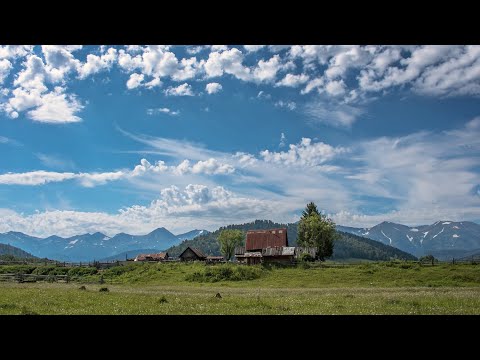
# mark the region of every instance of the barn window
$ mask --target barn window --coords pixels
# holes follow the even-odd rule
[[[283,230],[279,230],[279,234],[283,233]]]
[[[275,232],[277,231],[272,231],[273,234],[277,233]]]

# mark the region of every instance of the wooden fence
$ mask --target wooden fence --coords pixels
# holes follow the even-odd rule
[[[70,282],[70,277],[67,275],[47,275],[25,274],[15,274],[0,274],[0,281],[5,282],[18,282],[18,283],[46,281],[49,282],[66,282],[66,283]]]

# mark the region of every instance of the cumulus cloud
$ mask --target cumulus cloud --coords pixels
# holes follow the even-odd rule
[[[274,80],[276,76],[278,71],[282,68],[282,64],[279,55],[275,55],[267,61],[264,60],[260,60],[257,65],[253,72],[253,76],[256,81],[263,82],[270,82]]]
[[[288,73],[281,81],[280,81],[276,83],[276,86],[297,87],[305,83],[309,80],[309,76],[305,74],[300,74],[296,75]]]
[[[311,138],[302,138],[299,144],[290,144],[288,152],[272,152],[268,150],[261,151],[260,154],[264,161],[273,163],[289,165],[312,166],[316,166],[329,160],[338,155],[348,152],[348,148],[338,147],[336,148],[322,142],[312,143]]]
[[[264,45],[244,45],[244,49],[248,52],[254,52],[258,51],[266,46]]]
[[[176,175],[183,175],[189,173],[195,174],[218,175],[227,175],[232,173],[236,170],[232,165],[222,162],[214,158],[210,158],[204,161],[200,160],[190,165],[190,160],[184,160],[180,164],[168,166],[164,161],[158,161],[152,165],[147,159],[142,159],[139,165],[136,165],[133,170],[124,169],[116,171],[87,173],[85,172],[76,173],[68,172],[52,172],[43,170],[20,173],[12,173],[0,174],[0,184],[9,185],[17,185],[32,186],[43,185],[52,182],[61,182],[74,179],[79,181],[82,186],[89,187],[106,184],[107,182],[121,180],[130,180],[136,177],[164,173]],[[39,159],[51,167],[67,167],[68,163],[65,160],[38,154]]]
[[[11,62],[7,59],[4,59],[0,60],[0,84],[2,84],[7,76],[8,76],[12,67],[12,66]]]
[[[214,82],[215,83],[208,83],[206,86],[205,90],[206,90],[208,94],[214,94],[220,92],[222,89],[222,85]]]
[[[170,230],[175,232],[186,231],[192,227],[213,229],[225,224],[224,222],[242,222],[251,221],[273,210],[275,203],[248,197],[235,193],[220,186],[211,187],[200,184],[189,184],[182,189],[173,185],[161,190],[159,196],[147,206],[134,205],[130,207],[123,208],[112,214],[103,212],[49,211],[40,212],[30,215],[21,214],[5,209],[0,209],[0,232],[13,231],[20,231],[37,236],[49,236],[54,234],[66,237],[84,233],[100,231],[111,236],[117,233],[122,232],[137,234],[145,234],[161,226],[165,226]]]
[[[170,87],[163,92],[168,96],[194,96],[194,94],[192,88],[187,82],[176,87]]]
[[[81,121],[81,118],[75,115],[77,112],[81,111],[84,107],[73,94],[65,94],[63,88],[57,87],[55,90],[42,96],[40,105],[27,113],[29,118],[36,121],[47,123],[72,123]]]
[[[126,84],[126,87],[131,90],[132,89],[134,89],[140,86],[144,80],[144,75],[142,74],[132,73],[134,74],[131,74]]]

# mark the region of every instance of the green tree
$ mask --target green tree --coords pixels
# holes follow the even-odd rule
[[[320,215],[320,212],[319,212],[315,203],[311,202],[308,204],[307,204],[306,208],[302,213],[302,218],[306,218],[306,217],[311,215],[314,214]]]
[[[222,230],[218,238],[218,241],[220,245],[220,250],[223,255],[227,261],[231,258],[234,254],[235,247],[243,244],[244,235],[242,231],[238,230],[233,230]]]
[[[298,228],[297,242],[299,246],[308,247],[315,247],[317,250],[317,258],[323,261],[327,258],[333,255],[334,240],[338,237],[335,226],[335,223],[324,215],[318,212],[316,205],[313,203],[308,204],[299,223]]]

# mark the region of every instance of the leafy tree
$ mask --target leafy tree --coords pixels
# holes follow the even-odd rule
[[[433,266],[435,262],[439,262],[438,261],[433,255],[429,254],[428,255],[420,257],[419,261],[422,262],[431,262],[432,266]]]
[[[300,246],[309,247],[316,247],[317,251],[317,258],[323,261],[327,258],[332,256],[333,252],[334,242],[337,237],[337,231],[336,233],[335,223],[324,215],[318,212],[316,205],[313,202],[308,204],[303,214],[298,226],[298,234],[297,241]]]
[[[222,230],[218,237],[218,241],[220,245],[220,251],[227,261],[231,258],[234,254],[235,247],[241,245],[243,242],[244,235],[242,231],[238,230]]]
[[[308,204],[307,204],[306,208],[302,213],[302,218],[305,218],[313,214],[321,215],[320,214],[320,212],[319,212],[315,203],[311,202]]]

